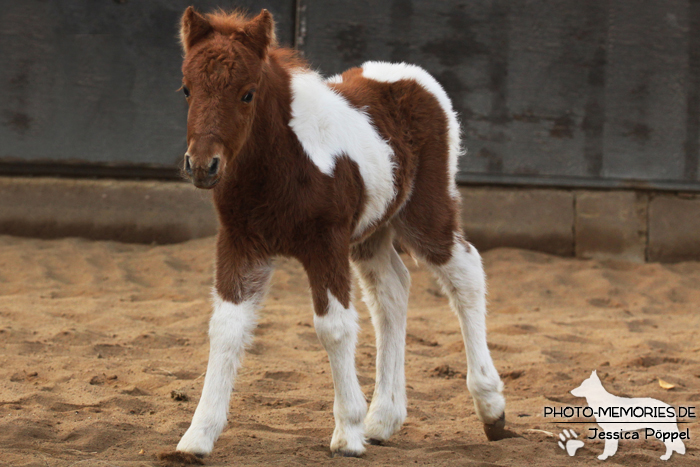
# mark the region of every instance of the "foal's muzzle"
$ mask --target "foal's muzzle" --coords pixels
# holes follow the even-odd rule
[[[220,180],[221,160],[221,156],[215,156],[205,163],[196,163],[189,153],[185,155],[184,166],[184,172],[196,187],[204,189],[209,189],[214,187]]]

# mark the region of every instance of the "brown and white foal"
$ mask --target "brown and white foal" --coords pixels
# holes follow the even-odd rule
[[[265,10],[252,20],[236,13],[199,14],[190,6],[182,18],[181,39],[185,54],[183,88],[189,104],[187,142],[184,169],[196,187],[212,189],[219,220],[213,314],[210,324],[210,355],[202,395],[190,426],[176,450],[197,455],[208,455],[226,424],[230,393],[246,346],[251,343],[256,317],[272,272],[271,258],[279,254],[299,259],[308,274],[315,309],[314,322],[319,339],[328,354],[335,388],[335,429],[330,446],[334,455],[360,456],[367,440],[385,441],[400,428],[406,417],[404,361],[409,274],[392,244],[395,237],[436,274],[458,316],[466,348],[468,367],[467,385],[490,440],[503,433],[505,402],[499,377],[487,348],[485,322],[485,278],[478,250],[464,240],[458,222],[459,197],[454,180],[461,148],[459,123],[448,96],[435,79],[418,66],[370,62],[327,80],[308,68],[291,50],[277,47],[271,13]],[[359,319],[351,300],[351,263],[359,277],[376,333],[377,360],[376,385],[369,411],[356,375],[354,358]]]

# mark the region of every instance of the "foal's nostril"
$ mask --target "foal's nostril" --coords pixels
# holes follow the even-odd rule
[[[189,155],[185,155],[185,170],[187,174],[192,175],[193,171],[192,169],[190,157]]]
[[[214,157],[210,163],[209,172],[208,172],[210,176],[216,175],[219,169],[220,159],[219,157]]]

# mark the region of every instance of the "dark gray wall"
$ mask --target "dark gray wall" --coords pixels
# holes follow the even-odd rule
[[[698,155],[700,148],[700,2],[696,0],[520,0],[419,1],[403,0],[289,0],[234,2],[210,1],[62,0],[49,2],[32,0],[3,3],[0,21],[0,85],[4,91],[0,104],[0,161],[81,161],[128,165],[145,163],[165,167],[179,161],[184,148],[186,106],[176,89],[180,86],[180,52],[175,38],[179,15],[190,2],[205,11],[215,6],[243,6],[255,11],[264,6],[274,12],[279,35],[283,43],[296,43],[313,65],[329,75],[369,60],[405,61],[422,65],[444,85],[461,114],[468,154],[461,162],[461,181],[574,186],[633,186],[699,190]],[[293,36],[295,18],[299,21],[301,35]]]
[[[187,106],[181,92],[181,52],[177,37],[180,17],[187,6],[193,4],[202,11],[209,11],[219,6],[225,8],[242,7],[256,13],[264,6],[272,11],[277,19],[279,40],[289,45],[293,37],[294,7],[292,2],[281,0],[252,1],[128,0],[24,0],[3,2],[0,6],[0,93],[0,161],[44,162],[49,161],[173,166],[181,160],[185,147]]]
[[[700,2],[684,0],[538,0],[522,1],[496,0],[376,1],[305,0],[307,30],[303,50],[312,62],[331,74],[367,60],[405,61],[419,64],[435,75],[449,93],[459,111],[469,153],[462,161],[460,177],[465,181],[600,186],[629,185],[700,189],[698,170],[700,91]]]

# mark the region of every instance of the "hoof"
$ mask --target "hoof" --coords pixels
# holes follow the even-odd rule
[[[383,445],[384,441],[374,438],[370,438],[369,440],[368,438],[368,443],[371,445]]]
[[[520,437],[519,435],[509,430],[505,429],[505,412],[494,423],[490,424],[484,423],[484,431],[489,441],[497,441],[503,439],[516,437]]]
[[[332,453],[332,457],[334,458],[339,457],[347,457],[358,458],[362,456],[362,453],[353,451],[343,450],[339,450],[337,451]]]
[[[159,460],[165,463],[169,466],[186,465],[204,465],[204,462],[200,459],[204,456],[180,451],[173,451],[171,452],[163,452],[158,454],[157,457]]]

